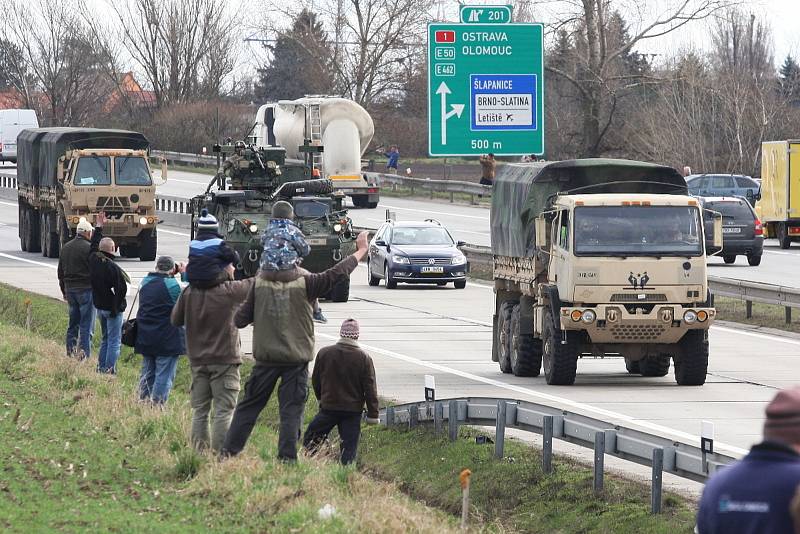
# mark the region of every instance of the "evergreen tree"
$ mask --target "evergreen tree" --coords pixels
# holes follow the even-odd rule
[[[334,88],[334,79],[331,66],[332,50],[322,24],[314,12],[304,9],[294,21],[291,29],[278,37],[274,44],[268,46],[272,54],[272,61],[266,66],[258,70],[259,79],[255,89],[256,98],[261,101],[274,101],[282,99],[294,99],[309,94],[330,94]]]
[[[783,94],[787,97],[794,99],[800,98],[800,66],[791,55],[787,55],[784,62],[779,71],[780,75],[779,83]]]

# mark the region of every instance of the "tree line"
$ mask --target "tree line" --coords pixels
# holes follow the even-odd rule
[[[228,10],[216,0],[106,0],[102,14],[84,1],[0,0],[7,17],[7,35],[0,39],[0,91],[14,89],[26,106],[36,108],[43,124],[113,126],[143,130],[157,147],[194,152],[223,137],[242,138],[252,124],[255,108],[265,102],[316,94],[341,95],[359,102],[372,114],[376,125],[375,146],[398,144],[404,156],[424,156],[427,149],[426,25],[438,16],[434,0],[321,0],[292,3],[262,0],[255,11]],[[792,129],[800,115],[800,69],[794,57],[783,58],[780,69],[774,68],[773,39],[768,23],[737,7],[734,0],[665,0],[654,17],[642,10],[624,12],[622,0],[584,0],[566,3],[561,13],[546,25],[545,80],[546,159],[601,156],[645,159],[702,172],[738,172],[758,176],[760,141],[798,136]],[[639,53],[646,43],[690,24],[702,24],[711,38],[709,48],[666,49],[658,56]],[[255,75],[242,68],[242,25],[246,22],[259,37],[264,51]],[[516,21],[526,21],[543,1],[516,1]],[[145,94],[126,87],[125,73],[133,71]]]

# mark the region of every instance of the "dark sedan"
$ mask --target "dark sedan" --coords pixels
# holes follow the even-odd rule
[[[398,283],[411,283],[434,284],[442,286],[452,282],[457,289],[466,287],[467,262],[466,257],[457,247],[463,244],[455,242],[447,230],[436,221],[427,220],[419,222],[402,222],[388,221],[379,228],[369,246],[368,264],[368,281],[370,286],[377,286],[382,278],[388,290],[396,288]]]
[[[723,224],[723,247],[720,254],[726,264],[734,264],[737,255],[745,255],[750,266],[756,266],[760,264],[763,251],[764,238],[762,225],[750,204],[746,199],[739,197],[708,197],[702,199],[703,209],[721,213]],[[709,212],[705,210],[706,249],[708,254],[719,253],[719,249],[713,248],[713,220]]]

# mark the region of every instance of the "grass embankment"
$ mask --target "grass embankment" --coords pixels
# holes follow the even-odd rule
[[[745,302],[734,298],[715,296],[715,305],[718,319],[728,321],[755,326],[782,330],[796,333],[800,333],[800,317],[798,317],[798,310],[794,310],[793,322],[786,324],[785,319],[785,308],[781,306],[754,302],[752,306],[752,317],[747,319]]]

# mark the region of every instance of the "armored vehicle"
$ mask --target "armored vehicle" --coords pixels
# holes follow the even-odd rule
[[[672,359],[678,385],[703,385],[708,367],[708,330],[716,315],[707,279],[703,217],[698,200],[688,195],[686,183],[674,168],[625,160],[586,159],[560,162],[506,165],[495,181],[492,200],[491,233],[495,303],[493,326],[493,360],[499,363],[501,371],[519,376],[538,376],[543,366],[547,384],[566,385],[574,383],[579,358],[621,356],[629,373],[647,376],[666,376]],[[722,247],[722,222],[719,214],[713,214],[713,246]]]
[[[277,200],[289,201],[294,207],[296,225],[302,230],[311,249],[301,266],[312,272],[320,272],[331,267],[354,250],[354,235],[351,222],[343,206],[344,194],[334,191],[333,183],[326,179],[314,179],[312,168],[300,160],[287,160],[283,147],[258,147],[240,142],[213,147],[223,161],[205,193],[192,199],[192,239],[196,230],[195,220],[204,208],[219,220],[219,232],[229,245],[237,251],[241,261],[235,266],[238,279],[254,276],[259,268],[262,249],[261,236],[271,217],[272,206]],[[327,297],[336,302],[346,302],[349,297],[349,280],[334,288]]]
[[[51,259],[59,256],[60,247],[72,237],[79,222],[85,218],[92,224],[97,213],[105,212],[108,218],[103,234],[113,238],[123,257],[138,257],[143,261],[152,261],[156,257],[157,241],[156,226],[159,222],[155,210],[155,187],[148,158],[149,143],[142,134],[130,131],[83,128],[37,128],[23,130],[17,138],[18,156],[19,237],[23,251],[40,252]],[[162,180],[166,180],[166,162],[162,162]]]

